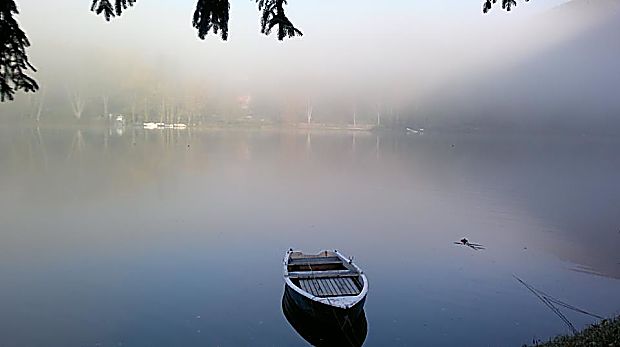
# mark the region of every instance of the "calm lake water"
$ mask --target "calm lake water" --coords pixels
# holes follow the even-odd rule
[[[368,328],[365,346],[516,346],[569,331],[563,322],[512,276],[516,275],[533,286],[561,300],[603,316],[620,314],[620,141],[582,137],[524,138],[515,136],[391,135],[278,131],[172,131],[0,128],[0,346],[307,346],[282,313],[282,256],[291,247],[313,252],[333,248],[353,256],[369,277],[370,289],[366,305]],[[561,311],[580,329],[596,319],[566,310]],[[464,237],[487,247],[478,251],[452,243]]]

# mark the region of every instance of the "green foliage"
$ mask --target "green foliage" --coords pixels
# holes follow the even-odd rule
[[[615,346],[620,346],[620,317],[617,318],[608,320],[608,319],[603,320],[599,323],[591,326],[573,336],[559,336],[548,342],[541,344],[537,344],[534,346],[547,347],[568,347]]]

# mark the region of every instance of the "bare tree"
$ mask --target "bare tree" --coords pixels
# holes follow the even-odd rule
[[[36,115],[36,121],[39,122],[41,117],[42,112],[46,94],[44,89],[41,94],[41,96],[39,100]]]
[[[85,100],[80,93],[81,92],[76,91],[72,91],[68,90],[69,98],[72,109],[74,115],[78,120],[81,119],[83,111],[84,111],[85,104]]]
[[[29,100],[30,112],[30,116],[36,120],[37,124],[40,120],[43,109],[45,98],[45,90],[44,90],[38,95],[30,95]]]
[[[148,122],[149,115],[148,112],[148,96],[145,96],[144,99],[144,122]]]
[[[67,156],[67,160],[68,160],[72,157],[74,153],[78,153],[77,154],[81,153],[85,146],[85,142],[82,133],[81,129],[78,129],[74,135],[72,142],[71,147]]]
[[[136,122],[135,118],[136,118],[137,107],[136,102],[137,104],[137,97],[136,93],[133,93],[131,101],[131,120],[132,124]]]
[[[311,99],[308,99],[306,112],[307,114],[307,123],[310,124],[312,120],[313,112],[313,106],[310,100]]]
[[[106,117],[110,118],[109,109],[109,96],[105,95],[102,95],[103,107],[103,113],[104,117]]]
[[[160,117],[160,121],[161,123],[165,122],[166,118],[166,106],[165,97],[162,92],[162,101]]]

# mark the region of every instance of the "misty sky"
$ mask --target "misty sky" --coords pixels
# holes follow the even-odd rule
[[[375,1],[367,0],[307,1],[292,0],[287,8],[290,17],[304,32],[306,39],[323,38],[337,31],[339,37],[353,37],[361,35],[381,36],[416,32],[423,25],[451,26],[473,21],[492,23],[499,17],[503,21],[511,21],[541,12],[567,0],[555,0],[535,1],[521,5],[509,15],[497,8],[488,16],[481,15],[481,0],[445,0],[441,1],[419,0]],[[89,11],[90,0],[59,0],[55,1],[22,0],[18,2],[21,11],[20,20],[33,40],[76,41],[83,44],[113,40],[122,45],[151,44],[155,42],[166,43],[173,41],[179,44],[190,44],[198,40],[191,25],[191,18],[195,4],[194,0],[173,1],[161,0],[141,0],[121,18],[117,18],[111,23],[106,23]],[[254,1],[244,0],[235,1],[231,3],[230,47],[236,42],[263,37],[259,33],[259,16]],[[202,44],[212,50],[221,47],[213,37]]]
[[[47,60],[55,59],[73,66],[86,60],[93,55],[101,59],[104,53],[126,61],[130,58],[169,64],[167,70],[174,66],[194,75],[203,68],[208,75],[227,73],[224,79],[233,84],[245,80],[265,80],[264,76],[257,75],[257,70],[270,71],[282,68],[282,60],[290,70],[289,75],[320,67],[319,71],[312,71],[312,75],[334,76],[347,81],[361,71],[386,69],[386,64],[382,61],[386,55],[396,55],[390,64],[392,71],[377,71],[378,74],[401,74],[400,67],[412,61],[437,61],[435,54],[445,48],[458,48],[466,38],[481,42],[480,32],[497,30],[498,25],[508,25],[536,15],[564,1],[535,1],[521,5],[509,15],[497,7],[490,16],[481,14],[481,0],[419,1],[390,1],[380,2],[367,0],[311,1],[291,0],[288,9],[289,16],[304,33],[302,38],[278,42],[275,37],[266,37],[259,32],[259,14],[254,1],[232,1],[229,42],[224,42],[212,35],[204,41],[199,40],[191,23],[195,1],[140,0],[122,16],[109,23],[89,11],[90,0],[60,0],[56,1],[20,0],[20,20],[33,45],[31,50],[32,60],[42,72],[49,71]]]
[[[31,40],[30,59],[40,71],[35,75],[44,87],[56,82],[52,89],[76,83],[71,80],[82,79],[79,84],[90,86],[100,84],[103,78],[119,85],[133,71],[150,68],[164,81],[176,80],[201,85],[210,90],[228,91],[229,95],[270,94],[268,99],[296,97],[303,100],[321,93],[344,99],[372,99],[374,105],[380,99],[399,107],[420,104],[444,94],[445,89],[458,83],[468,90],[472,89],[469,82],[484,75],[494,76],[490,71],[506,76],[505,68],[515,75],[525,75],[515,69],[524,61],[536,57],[585,31],[578,22],[586,17],[581,10],[573,11],[570,18],[549,15],[552,9],[568,1],[564,0],[537,0],[521,3],[509,14],[496,5],[489,15],[482,15],[482,0],[404,0],[384,1],[362,0],[310,1],[290,0],[287,8],[289,16],[305,36],[279,42],[274,36],[266,37],[259,32],[259,13],[253,0],[232,0],[229,39],[227,43],[211,34],[202,42],[190,24],[196,1],[140,0],[122,16],[109,22],[89,11],[91,0],[19,0],[20,13],[19,21]],[[614,1],[591,2],[576,0],[593,7]],[[547,63],[555,65],[556,59]]]

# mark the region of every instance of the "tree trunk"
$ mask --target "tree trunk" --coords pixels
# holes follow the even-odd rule
[[[111,118],[109,112],[109,107],[108,109],[109,101],[109,97],[104,95],[102,96],[103,106],[103,113],[104,117],[106,117]]]
[[[71,105],[74,115],[78,120],[81,119],[82,114],[84,110],[85,102],[85,101],[82,97],[79,92],[75,91],[77,92],[69,92],[69,96]]]
[[[162,95],[162,104],[160,118],[160,122],[163,124],[166,118],[166,108],[165,99]]]
[[[36,116],[36,122],[38,123],[40,120],[42,112],[45,99],[45,90],[42,90],[41,92],[41,96],[39,101]]]
[[[307,123],[310,124],[312,120],[313,107],[310,102],[308,102],[307,107]]]
[[[146,96],[144,99],[144,122],[148,122],[148,99]]]

